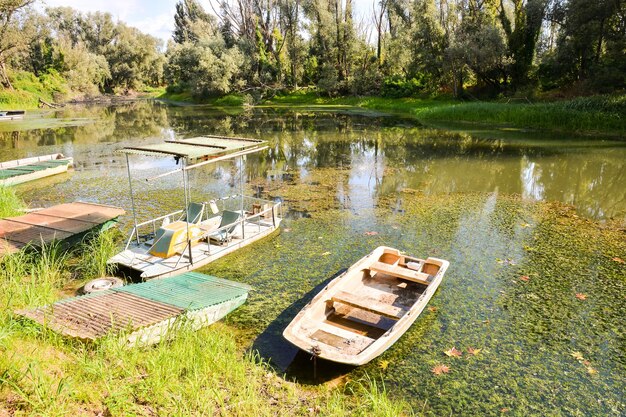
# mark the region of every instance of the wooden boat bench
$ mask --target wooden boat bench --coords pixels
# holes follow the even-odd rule
[[[369,266],[370,271],[379,272],[402,279],[425,285],[429,285],[435,277],[425,273],[412,270],[403,267],[392,265],[382,262],[376,262]]]
[[[376,314],[381,315],[396,320],[400,319],[408,310],[403,308],[384,303],[370,297],[364,297],[342,291],[339,291],[331,297],[332,298],[326,302],[331,303],[338,302]]]

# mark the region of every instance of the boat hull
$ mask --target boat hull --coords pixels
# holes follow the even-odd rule
[[[432,257],[422,261],[412,257],[401,258],[422,262],[423,267],[432,272],[433,265],[438,268],[435,274],[413,271],[406,267],[381,265],[380,260],[390,253],[402,256],[395,248],[379,247],[332,281],[303,308],[283,332],[283,336],[292,344],[316,357],[335,362],[357,366],[367,363],[381,354],[396,342],[410,327],[420,315],[437,289],[449,264],[443,260]],[[391,275],[399,268],[396,276]]]
[[[0,174],[4,172],[8,174],[0,176],[0,186],[10,186],[32,181],[50,176],[61,174],[67,172],[69,168],[73,165],[73,158],[63,156],[63,154],[52,154],[44,156],[27,158],[17,160],[4,162],[0,163]],[[18,173],[15,171],[28,169],[32,167],[32,172],[24,173]],[[56,164],[56,166],[49,166],[50,163]]]

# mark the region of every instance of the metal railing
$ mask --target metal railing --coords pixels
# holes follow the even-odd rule
[[[238,194],[215,199],[205,202],[205,208],[201,215],[200,222],[209,219],[207,208],[210,202],[215,202],[218,206],[219,213],[232,208],[237,211],[243,210],[242,217],[235,222],[213,230],[206,231],[196,239],[200,240],[207,239],[208,254],[210,254],[210,236],[224,232],[226,239],[230,240],[238,228],[241,228],[242,241],[246,239],[245,234],[245,223],[252,224],[257,223],[258,227],[258,233],[260,233],[263,219],[271,220],[273,227],[276,227],[276,218],[282,218],[282,203],[249,196],[243,196]],[[131,230],[125,249],[128,250],[133,240],[136,240],[138,246],[156,237],[156,232],[162,225],[157,226],[157,221],[162,223],[165,219],[178,217],[180,219],[187,210],[178,210],[173,212],[139,223]],[[259,212],[246,216],[246,213],[251,213],[255,203],[265,204],[269,204],[270,207]],[[187,243],[176,265],[176,267],[192,242],[187,236]],[[151,233],[144,235],[140,235],[140,229],[151,225]],[[233,202],[238,203],[238,207],[228,207]],[[234,226],[232,232],[227,231]],[[158,242],[153,242],[152,245],[156,244]],[[141,241],[142,236],[145,239]]]

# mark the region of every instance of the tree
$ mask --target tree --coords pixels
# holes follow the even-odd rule
[[[510,71],[511,75],[511,83],[514,89],[527,85],[529,81],[528,76],[532,66],[535,55],[537,43],[545,14],[547,9],[548,0],[509,0],[513,9],[512,11],[513,15],[511,20],[506,6],[505,0],[500,0],[499,9],[499,18],[507,40],[508,52],[512,62]]]
[[[9,80],[6,70],[6,62],[10,55],[20,49],[27,47],[29,39],[22,33],[21,20],[24,12],[28,7],[34,3],[34,0],[2,0],[0,3],[0,82],[7,88],[13,88]]]

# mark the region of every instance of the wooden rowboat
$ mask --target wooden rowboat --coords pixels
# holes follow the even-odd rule
[[[73,158],[67,157],[60,153],[3,162],[0,162],[0,186],[6,186],[18,184],[66,172],[73,163]]]
[[[285,338],[300,349],[327,360],[352,365],[362,365],[375,358],[391,346],[413,323],[421,313],[438,287],[450,262],[435,258],[420,259],[406,256],[396,249],[381,246],[357,262],[342,274],[333,280],[304,307],[283,332]]]

